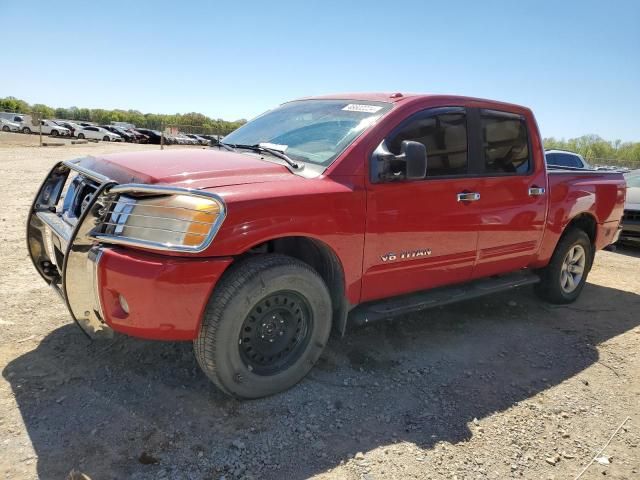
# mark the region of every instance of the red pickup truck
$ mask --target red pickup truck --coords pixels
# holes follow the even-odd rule
[[[625,197],[625,183],[620,173],[546,170],[542,142],[532,111],[520,106],[482,99],[436,95],[393,94],[339,95],[290,101],[245,124],[212,149],[150,151],[81,158],[56,164],[43,182],[30,211],[27,229],[28,248],[37,272],[60,294],[75,321],[91,336],[107,335],[114,331],[140,338],[193,341],[196,358],[207,376],[224,392],[240,398],[256,398],[282,391],[302,379],[320,356],[332,331],[343,335],[347,324],[359,324],[533,283],[541,297],[555,303],[573,302],[582,290],[596,251],[616,241]]]

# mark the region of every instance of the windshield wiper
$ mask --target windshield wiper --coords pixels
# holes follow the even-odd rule
[[[295,169],[300,169],[305,165],[302,165],[292,159],[283,152],[279,150],[268,147],[261,144],[248,145],[240,144],[226,144],[234,148],[245,149],[251,150],[260,153],[268,153],[283,160],[290,166]]]
[[[232,145],[231,145],[218,141],[217,144],[218,147],[221,147],[229,151],[235,151],[235,150]]]

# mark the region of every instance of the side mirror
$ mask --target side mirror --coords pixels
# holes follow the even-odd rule
[[[399,160],[403,159],[406,164],[406,174],[405,178],[408,180],[415,180],[424,179],[426,175],[427,165],[427,157],[426,148],[423,144],[418,142],[405,140],[401,144],[401,154],[396,157]]]
[[[423,143],[405,140],[401,144],[400,155],[395,155],[388,150],[384,140],[373,153],[370,169],[370,179],[372,183],[386,182],[408,180],[420,180],[425,178],[427,167],[427,157],[426,148]]]

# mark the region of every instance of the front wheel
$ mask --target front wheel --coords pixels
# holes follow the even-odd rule
[[[103,139],[103,141],[108,142],[110,141],[110,137],[106,136],[104,136]]]
[[[10,128],[9,127],[5,125],[5,126],[2,127],[2,130],[5,132],[9,132],[10,130]]]
[[[81,133],[80,132],[77,136],[78,139],[84,139],[85,137],[85,135]]]
[[[584,231],[577,229],[571,229],[559,241],[548,265],[540,271],[541,280],[535,291],[544,299],[552,303],[561,304],[571,303],[577,299],[585,285],[587,277],[592,265],[594,252],[591,240]]]
[[[22,130],[23,133],[26,134],[31,134],[31,131],[29,127],[24,127]]]
[[[292,257],[274,254],[249,258],[231,267],[214,291],[206,309],[200,333],[193,345],[197,361],[207,376],[224,392],[238,398],[259,398],[286,390],[301,380],[317,361],[327,342],[330,333],[332,309],[329,291],[319,274],[308,265]]]
[[[59,136],[59,132],[56,130],[52,130],[51,135],[55,137]]]

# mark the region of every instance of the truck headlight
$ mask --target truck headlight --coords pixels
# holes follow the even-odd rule
[[[211,243],[225,216],[225,207],[222,199],[214,195],[199,192],[191,193],[180,193],[181,189],[175,189],[175,194],[147,195],[141,196],[129,193],[119,195],[108,210],[106,219],[101,223],[102,233],[92,235],[98,240],[108,243],[124,244],[159,250],[188,251],[201,251]],[[147,190],[155,191],[164,189],[149,186]],[[123,189],[125,185],[113,189]],[[168,186],[165,191],[172,191]]]

